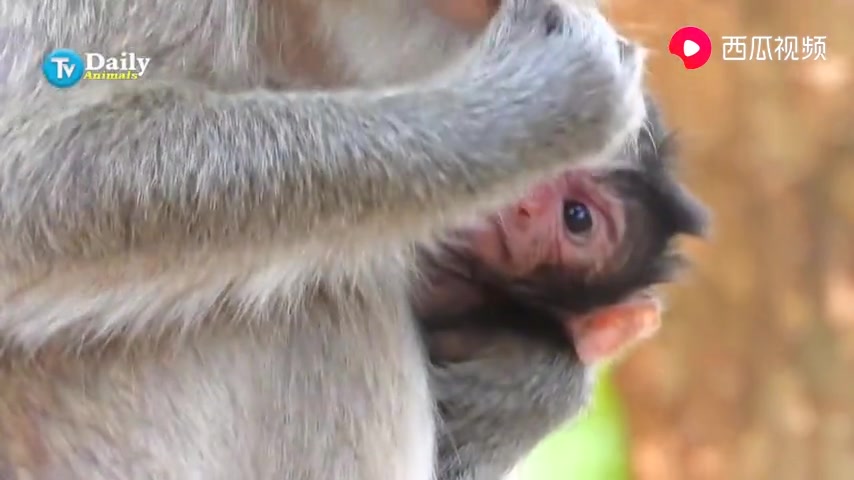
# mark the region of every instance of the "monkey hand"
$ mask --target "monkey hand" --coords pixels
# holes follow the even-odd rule
[[[491,324],[497,320],[451,324],[428,331],[425,337],[430,355],[432,388],[441,412],[441,432],[439,446],[440,480],[501,478],[545,437],[581,411],[588,403],[595,375],[593,366],[614,356],[655,332],[659,324],[660,304],[654,296],[638,295],[615,304],[602,306],[584,315],[570,315],[561,320],[568,337],[572,337],[571,346],[549,335],[523,334],[525,324],[530,328],[531,319],[519,319],[516,330]]]
[[[494,329],[483,325],[464,327],[458,330],[442,332],[430,338],[431,354],[442,358],[442,363],[431,365],[432,389],[439,408],[439,480],[490,480],[504,477],[517,464],[545,437],[582,411],[589,402],[594,378],[592,371],[554,343],[547,340]]]
[[[620,37],[597,9],[573,5],[558,5],[553,1],[531,0],[506,0],[500,7],[468,62],[461,66],[465,82],[485,106],[492,102],[498,106],[486,112],[493,116],[484,122],[484,134],[502,141],[509,137],[528,141],[507,144],[522,145],[520,153],[529,162],[554,162],[554,156],[565,164],[591,160],[602,162],[611,157],[610,153],[638,131],[645,117],[642,78],[646,50]]]

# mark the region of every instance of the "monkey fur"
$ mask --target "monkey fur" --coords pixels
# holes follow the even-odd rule
[[[439,480],[492,480],[502,478],[547,435],[579,414],[588,401],[593,379],[593,367],[581,362],[557,315],[581,316],[603,307],[629,301],[633,295],[648,292],[653,285],[671,281],[685,261],[672,242],[677,235],[704,236],[708,223],[708,210],[675,180],[673,158],[675,151],[672,136],[668,135],[653,100],[648,98],[648,124],[639,134],[636,147],[622,153],[634,158],[633,168],[607,170],[602,183],[614,189],[625,204],[627,225],[617,250],[618,264],[601,276],[587,276],[566,266],[543,267],[512,281],[470,264],[460,270],[459,263],[478,262],[454,246],[445,246],[452,256],[443,258],[441,248],[429,258],[427,270],[440,268],[440,275],[464,275],[468,272],[479,272],[461,281],[481,291],[480,302],[449,314],[421,315],[420,319],[431,356],[433,388],[439,405]],[[465,287],[453,289],[463,302]],[[448,267],[441,262],[456,262]],[[453,295],[446,302],[454,303]]]
[[[427,241],[454,223],[499,206],[566,164],[602,163],[643,123],[643,50],[621,39],[598,11],[564,2],[507,0],[484,29],[471,32],[436,14],[429,0],[115,0],[0,0],[0,180],[0,479],[5,480],[274,479],[305,480],[428,480],[434,475],[434,417],[426,362],[408,300],[413,243]],[[84,81],[66,90],[48,86],[41,71],[44,55],[56,47],[114,55],[129,51],[152,58],[144,77],[132,82]]]

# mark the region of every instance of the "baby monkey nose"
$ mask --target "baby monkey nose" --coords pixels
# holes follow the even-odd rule
[[[554,191],[551,185],[540,185],[519,201],[516,207],[516,213],[520,218],[527,219],[533,219],[545,215],[548,209],[555,204]]]
[[[542,212],[542,206],[540,202],[523,200],[518,205],[516,211],[517,215],[522,219],[529,220],[540,215]]]

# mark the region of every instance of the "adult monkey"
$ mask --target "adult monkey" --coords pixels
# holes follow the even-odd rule
[[[485,31],[454,26],[454,10],[432,9],[428,0],[269,0],[212,0],[200,1],[1,0],[0,17],[8,42],[1,61],[13,65],[0,94],[0,333],[4,350],[0,365],[0,469],[1,479],[189,479],[279,478],[306,480],[429,479],[433,473],[433,426],[425,363],[408,309],[406,291],[411,245],[461,219],[500,205],[564,164],[602,157],[638,128],[644,113],[641,85],[642,51],[623,43],[597,11],[545,1],[512,0],[503,5]],[[63,91],[42,81],[41,54],[57,46],[116,55],[125,50],[153,58],[143,79],[136,82],[84,82]]]

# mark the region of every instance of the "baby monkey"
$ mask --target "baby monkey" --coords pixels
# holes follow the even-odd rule
[[[606,170],[570,170],[477,225],[455,231],[437,247],[423,254],[424,278],[413,301],[430,354],[435,393],[441,417],[440,480],[495,480],[510,471],[540,440],[579,412],[589,400],[592,367],[653,333],[659,326],[660,304],[651,287],[671,280],[685,261],[671,243],[677,235],[703,236],[707,223],[707,209],[676,180],[672,165],[673,144],[648,98],[649,123],[633,147],[625,149],[626,167]]]

